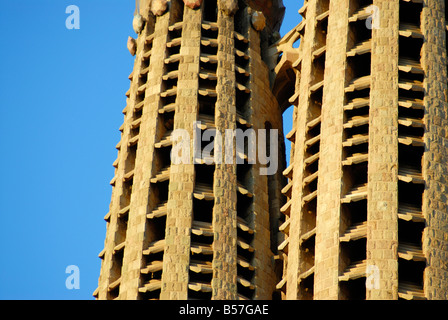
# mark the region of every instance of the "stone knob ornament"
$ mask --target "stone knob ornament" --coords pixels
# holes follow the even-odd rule
[[[255,11],[252,15],[251,20],[252,25],[254,29],[258,31],[262,31],[265,28],[266,24],[266,19],[263,13],[259,11]]]
[[[196,9],[196,8],[200,7],[203,1],[204,0],[183,0],[184,4],[188,7],[192,9]],[[211,0],[207,0],[209,1]]]
[[[132,56],[135,56],[137,47],[136,40],[133,38],[129,36],[128,39],[127,43],[127,47]]]
[[[231,16],[235,14],[239,8],[238,5],[238,1],[236,0],[219,0],[219,6],[224,13],[229,16]]]
[[[133,28],[136,34],[138,34],[142,31],[144,22],[143,17],[138,13],[134,16],[133,23]]]
[[[156,16],[160,16],[164,14],[166,11],[168,7],[168,1],[166,0],[153,0],[151,4],[151,9],[152,13]]]

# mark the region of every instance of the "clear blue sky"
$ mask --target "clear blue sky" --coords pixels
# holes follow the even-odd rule
[[[91,299],[97,284],[101,263],[97,255],[103,249],[106,227],[103,217],[108,211],[111,194],[109,182],[113,176],[112,164],[117,154],[114,147],[121,137],[118,130],[124,119],[121,111],[125,105],[125,93],[129,87],[128,75],[132,72],[133,60],[126,47],[127,36],[133,36],[132,23],[135,0],[0,0],[0,37],[2,44],[0,54],[0,138],[2,150],[0,160],[2,182],[0,193],[0,227],[0,299]],[[282,30],[282,36],[302,19],[297,12],[304,0],[284,0],[287,12]],[[81,21],[80,30],[68,30],[64,23],[68,16],[65,12],[67,5],[77,5],[80,9]],[[65,286],[67,275],[65,271],[68,265],[77,265],[80,270],[80,290],[68,290]],[[287,133],[291,127],[291,107],[285,114]]]

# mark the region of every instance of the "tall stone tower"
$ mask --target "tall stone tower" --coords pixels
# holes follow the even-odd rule
[[[291,164],[284,172],[290,181],[282,191],[289,197],[282,209],[286,220],[280,228],[287,236],[283,247],[286,262],[282,281],[276,286],[289,299],[448,299],[448,177],[447,32],[447,4],[442,0],[307,0],[300,12],[304,20],[287,36],[294,40],[300,39],[299,57],[289,54],[278,68],[285,66],[294,71],[297,82],[285,81],[285,72],[277,82],[283,85],[277,92],[295,91],[289,102],[294,104],[294,129],[287,137],[292,141]]]
[[[282,149],[282,115],[277,102],[270,89],[270,69],[263,54],[272,41],[271,35],[278,30],[283,16],[284,8],[281,1],[153,0],[141,2],[140,14],[142,19],[134,19],[134,26],[139,34],[137,39],[129,39],[128,47],[135,56],[134,70],[130,76],[131,84],[127,96],[121,140],[117,145],[118,157],[114,164],[115,172],[110,210],[106,216],[107,230],[104,250],[100,254],[102,265],[98,288],[93,295],[100,299],[271,299],[278,279],[275,258],[283,179],[282,174],[260,175],[261,164],[248,162],[248,148],[234,151],[233,156],[243,161],[232,163],[220,163],[196,158],[193,152],[187,157],[188,163],[175,164],[171,162],[171,152],[176,143],[171,134],[174,130],[181,129],[192,137],[198,132],[202,135],[207,129],[224,134],[227,129],[256,130],[269,128],[278,129],[278,140]],[[279,166],[283,165],[282,152],[279,152]]]

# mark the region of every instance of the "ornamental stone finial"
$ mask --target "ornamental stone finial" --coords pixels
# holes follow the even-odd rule
[[[226,15],[231,16],[236,13],[236,12],[238,9],[238,1],[236,0],[219,0],[219,6],[221,9]]]
[[[135,33],[139,34],[143,28],[144,22],[143,17],[138,13],[134,16],[133,23],[133,28],[135,32]]]
[[[186,6],[192,9],[196,9],[196,8],[200,7],[203,1],[204,0],[183,0]]]
[[[132,56],[135,56],[136,52],[136,47],[137,47],[135,39],[129,36],[128,39],[127,43],[127,47]]]
[[[252,15],[251,22],[254,29],[258,31],[262,31],[265,27],[266,25],[266,18],[262,12],[260,11],[255,11]]]
[[[166,11],[168,7],[168,1],[166,0],[152,0],[151,7],[150,7],[152,12],[155,16],[159,16],[163,15]]]

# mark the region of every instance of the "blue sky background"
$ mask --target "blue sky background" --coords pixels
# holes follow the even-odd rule
[[[103,218],[108,211],[111,194],[109,182],[113,176],[112,164],[118,154],[114,147],[121,137],[118,130],[124,119],[121,111],[125,106],[125,93],[129,87],[128,75],[132,72],[133,60],[126,47],[127,36],[133,36],[132,23],[135,1],[111,0],[0,0],[0,38],[2,42],[0,53],[0,134],[1,149],[0,166],[2,181],[0,188],[0,227],[0,299],[93,299],[92,294],[97,285],[101,262],[97,256],[104,246],[106,224]],[[301,20],[298,10],[303,4],[303,0],[284,0],[287,11],[281,34],[283,35]],[[67,5],[73,5],[80,7],[81,23],[79,30],[68,30],[65,25]],[[68,265],[77,265],[80,270],[80,290],[68,290],[65,286],[67,275],[65,271]],[[291,129],[291,107],[284,115],[286,133]]]

